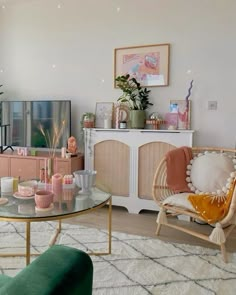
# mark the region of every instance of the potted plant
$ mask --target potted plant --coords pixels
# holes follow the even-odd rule
[[[120,88],[123,92],[121,96],[119,97],[117,101],[119,101],[123,103],[127,103],[130,109],[130,114],[131,128],[144,128],[145,124],[146,114],[145,110],[150,106],[154,105],[153,104],[149,102],[149,95],[150,91],[145,88],[141,87],[141,85],[134,77],[130,77],[129,73],[128,75],[123,75],[116,77],[115,81],[117,82],[116,84],[118,88]]]
[[[94,128],[95,126],[95,114],[90,112],[87,112],[82,115],[81,126],[83,126],[85,128]]]

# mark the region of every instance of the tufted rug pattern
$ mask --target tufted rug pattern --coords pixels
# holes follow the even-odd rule
[[[156,238],[151,238],[115,232],[112,232],[112,255],[92,256],[94,267],[94,272],[93,295],[137,295],[156,294],[207,295],[217,294],[228,295],[235,294],[236,286],[236,253],[229,254],[229,258],[230,262],[226,264],[222,261],[220,251],[201,247],[180,244],[168,243],[161,241]],[[108,234],[106,230],[103,230],[62,223],[62,231],[58,239],[57,244],[62,244],[81,249],[85,251],[90,250],[103,251],[107,249]],[[24,223],[17,223],[1,222],[0,231],[0,252],[21,252],[25,251],[25,227]],[[57,223],[55,222],[31,223],[31,251],[35,253],[45,251]],[[25,257],[0,257],[0,272],[12,276],[25,267]]]

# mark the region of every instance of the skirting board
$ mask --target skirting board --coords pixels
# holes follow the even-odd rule
[[[142,210],[148,210],[155,211],[159,211],[159,208],[157,204],[152,200],[143,199],[134,197],[126,197],[116,196],[112,196],[112,205],[117,206],[125,207],[128,211],[130,213],[138,214]]]

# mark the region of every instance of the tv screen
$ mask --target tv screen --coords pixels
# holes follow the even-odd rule
[[[40,101],[2,101],[2,125],[6,124],[10,124],[8,137],[8,144],[12,146],[44,148],[52,147],[53,144],[55,148],[60,148],[67,145],[67,141],[71,134],[71,100],[42,100]],[[58,134],[59,140],[54,137]]]

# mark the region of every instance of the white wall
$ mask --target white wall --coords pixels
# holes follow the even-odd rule
[[[73,134],[77,136],[79,132],[79,123],[82,113],[87,111],[94,112],[97,101],[116,101],[120,94],[120,90],[113,88],[113,48],[150,44],[171,43],[170,64],[170,85],[166,87],[151,87],[151,99],[154,105],[149,111],[167,112],[170,99],[184,99],[191,80],[195,79],[191,97],[192,101],[192,129],[196,129],[195,144],[200,145],[210,145],[234,147],[236,140],[235,124],[236,94],[236,61],[235,57],[236,47],[235,31],[236,25],[235,13],[236,9],[236,0],[88,0],[84,1],[80,0],[0,0],[0,84],[4,84],[4,99],[71,99],[73,107],[72,112],[73,119],[72,128]],[[218,104],[218,111],[207,111],[207,101],[217,100]]]

